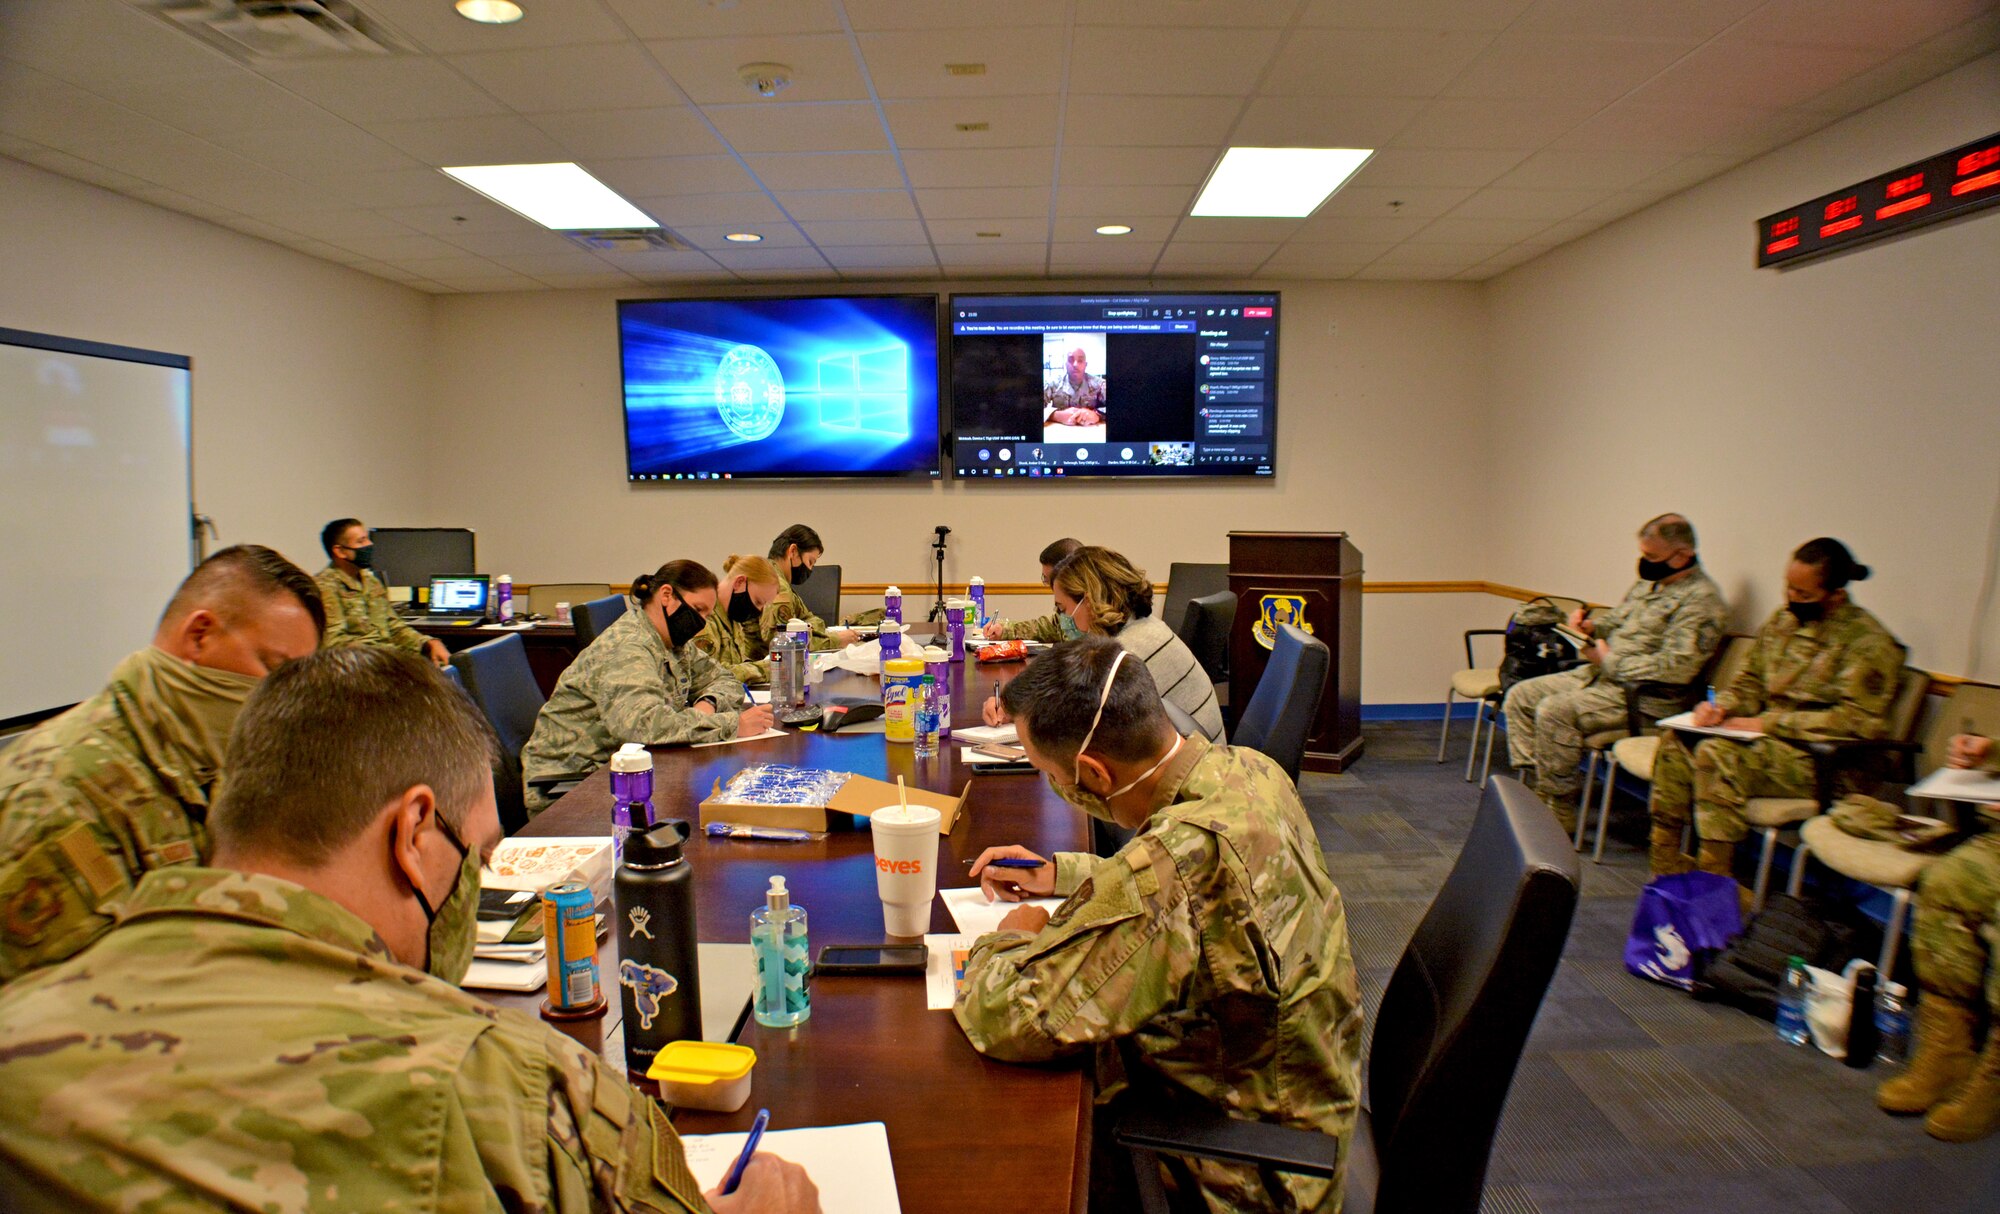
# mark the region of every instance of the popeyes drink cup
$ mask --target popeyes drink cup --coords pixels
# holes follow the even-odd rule
[[[936,892],[941,814],[935,807],[892,805],[876,810],[870,819],[877,870],[878,892],[883,903],[886,933],[891,936],[917,937],[927,933],[931,920],[931,904]]]

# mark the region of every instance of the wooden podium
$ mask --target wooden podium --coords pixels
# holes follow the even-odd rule
[[[1310,771],[1340,772],[1363,754],[1360,715],[1363,557],[1344,533],[1229,532],[1229,587],[1237,602],[1231,643],[1230,702],[1239,714],[1249,702],[1269,660],[1273,621],[1303,626],[1331,649],[1331,660],[1326,689],[1308,737],[1302,768]]]

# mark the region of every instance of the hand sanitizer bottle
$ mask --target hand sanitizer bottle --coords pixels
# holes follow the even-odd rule
[[[810,1017],[810,996],[806,981],[809,964],[806,910],[791,905],[784,877],[771,877],[765,905],[751,913],[751,941],[755,974],[752,1009],[757,1024],[773,1028],[788,1028],[803,1022]]]

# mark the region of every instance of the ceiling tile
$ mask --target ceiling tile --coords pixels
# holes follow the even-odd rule
[[[762,193],[743,193],[666,197],[636,200],[661,222],[669,226],[734,225],[752,226],[784,222],[784,216],[768,196]]]
[[[1083,74],[1092,89],[1123,95],[1210,95],[1237,98],[1252,90],[1278,47],[1282,35],[1276,30],[1231,28],[1194,30],[1141,26],[1096,26],[1076,28],[1072,37],[1072,75]]]
[[[1288,239],[1302,227],[1304,220],[1295,218],[1281,218],[1196,217],[1188,216],[1180,219],[1173,236],[1174,242],[1230,243],[1281,242]]]
[[[114,144],[177,135],[172,129],[132,109],[103,100],[84,91],[44,75],[22,72],[17,75],[10,64],[0,74],[0,131],[86,159],[94,149]]]
[[[977,28],[989,28],[993,10],[987,4],[963,0],[952,2],[912,3],[908,0],[845,0],[843,8],[856,31]],[[1062,24],[1070,0],[1009,0],[1004,14],[1009,29]]]
[[[1209,147],[1128,148],[1066,144],[1062,150],[1061,180],[1066,183],[1097,185],[1197,185],[1204,181],[1217,159],[1217,149]]]
[[[1439,281],[1453,278],[1469,267],[1454,265],[1434,266],[1387,265],[1380,260],[1349,276],[1360,280],[1416,281],[1434,280]]]
[[[1634,184],[1634,189],[1642,191],[1657,190],[1677,194],[1742,163],[1739,157],[1707,154],[1699,154],[1687,157]]]
[[[378,235],[370,236],[352,235],[326,238],[332,243],[368,259],[398,264],[404,259],[458,257],[467,251],[437,237],[411,233],[399,235]]]
[[[1298,6],[1294,0],[1093,0],[1080,0],[1075,11],[1079,25],[1157,25],[1179,27],[1255,26],[1282,27],[1289,23]]]
[[[1062,86],[1063,31],[1058,27],[1013,29],[1011,21],[1005,37],[996,38],[991,28],[956,31],[924,31],[862,34],[858,40],[877,96],[886,99],[954,99],[1014,95],[1054,95]],[[980,64],[985,70],[977,75],[952,75],[945,69],[948,64]]]
[[[571,158],[581,160],[659,156],[715,155],[726,151],[698,111],[689,106],[662,107],[525,114],[526,119],[562,146]]]
[[[1610,103],[1651,78],[1696,47],[1699,39],[1584,38],[1529,34],[1511,28],[1499,36],[1444,92],[1446,96],[1465,98]]]
[[[947,270],[976,269],[1040,269],[1047,264],[1047,252],[1045,247],[988,242],[974,245],[938,245],[936,249],[939,262]]]
[[[1526,159],[1519,167],[1495,181],[1494,185],[1505,188],[1546,189],[1623,189],[1681,159],[1678,153],[1666,151],[1586,151],[1544,150]]]
[[[1703,150],[1713,154],[1732,155],[1744,160],[1789,143],[1823,128],[1833,122],[1835,117],[1822,112],[1802,109],[1777,112],[1740,134],[1723,139]]]
[[[1159,263],[1162,270],[1199,267],[1228,268],[1247,275],[1252,272],[1273,254],[1279,247],[1277,242],[1244,243],[1213,243],[1191,242],[1176,239],[1166,246]]]
[[[530,18],[505,25],[486,25],[458,16],[451,4],[430,0],[366,0],[366,10],[398,33],[435,54],[514,50],[625,41],[625,29],[596,3],[530,3]]]
[[[1721,105],[1776,109],[1802,102],[1879,63],[1885,58],[1884,52],[1831,48],[1797,47],[1786,48],[1719,39],[1694,52],[1632,93],[1633,103],[1672,106]]]
[[[1393,29],[1502,30],[1514,22],[1534,0],[1311,0],[1300,19],[1300,25],[1359,29]]]
[[[1251,100],[1229,142],[1245,146],[1291,146],[1379,148],[1385,146],[1423,111],[1425,102],[1411,98],[1359,98],[1322,99],[1262,97]]]
[[[383,139],[430,166],[450,166],[553,162],[567,158],[562,146],[520,116],[502,115],[372,123],[371,129]]]
[[[1584,208],[1603,200],[1604,192],[1585,190],[1532,190],[1488,188],[1477,193],[1453,209],[1451,215],[1456,218],[1517,219],[1544,219],[1551,222],[1572,217]]]
[[[430,120],[503,114],[507,107],[439,61],[420,57],[391,57],[272,62],[259,68],[269,80],[342,116],[364,124],[405,119],[416,113]]]
[[[906,190],[852,190],[848,191],[796,191],[779,193],[778,202],[797,221],[819,220],[917,219],[917,213],[913,198]]]
[[[840,279],[841,273],[829,266],[788,269],[742,269],[734,271],[735,278],[740,281],[790,285],[799,284],[811,284]]]
[[[868,100],[869,92],[848,38],[840,33],[713,39],[677,39],[646,42],[646,48],[697,105],[755,103],[759,95],[747,85],[739,68],[752,63],[778,63],[791,69],[791,83],[777,97],[785,103]]]
[[[1097,94],[1069,96],[1063,126],[1063,142],[1093,145],[1130,146],[1185,146],[1191,143],[1219,145],[1229,132],[1241,107],[1236,99],[1216,97],[1146,97]]]
[[[1307,220],[1288,243],[1288,247],[1305,244],[1342,243],[1368,243],[1395,244],[1411,237],[1431,222],[1431,217],[1395,214],[1375,215],[1354,215],[1328,214],[1323,211]]]
[[[883,108],[898,147],[905,149],[1047,146],[1055,142],[1057,97],[1049,96],[984,97],[946,100],[884,101]],[[960,131],[959,124],[985,124],[984,131]]]
[[[191,80],[151,81],[114,74],[91,83],[90,91],[104,99],[128,106],[160,122],[192,134],[209,137],[242,130],[288,128],[310,129],[341,120],[323,107],[245,69],[232,69],[226,73]]]
[[[1305,265],[1294,265],[1275,260],[1266,264],[1252,277],[1259,282],[1282,282],[1292,280],[1338,280],[1352,278],[1366,264],[1358,262],[1332,263],[1317,263]]]
[[[1050,203],[1050,191],[1044,188],[988,188],[984,189],[925,189],[916,191],[918,208],[926,218],[969,218],[989,216],[1046,217]]]
[[[1771,0],[1730,31],[1731,37],[1786,45],[1832,47],[1885,52],[1909,46],[1993,11],[1991,0],[1895,0],[1894,4],[1871,0]]]
[[[806,222],[801,225],[812,242],[818,246],[907,244],[919,247],[928,243],[924,225],[916,220],[873,220],[843,221],[831,220]]]
[[[1270,265],[1306,268],[1318,265],[1330,265],[1359,267],[1375,260],[1395,246],[1389,242],[1338,241],[1309,243],[1294,241],[1281,247],[1271,258]]]
[[[710,256],[718,264],[728,269],[740,271],[756,271],[825,270],[830,268],[825,259],[815,250],[808,248],[767,250],[751,247],[712,252]]]
[[[641,48],[629,44],[577,46],[453,56],[445,60],[490,94],[519,112],[542,112],[671,106],[683,100],[652,59]]]
[[[464,196],[464,187],[434,168],[423,167],[386,172],[350,173],[328,184],[331,192],[357,205],[374,208],[450,203]]]
[[[449,204],[405,207],[379,208],[376,214],[401,224],[404,228],[450,239],[466,232],[513,232],[531,221],[469,190],[461,188],[461,198]]]
[[[267,129],[212,134],[209,140],[264,167],[308,180],[333,179],[338,182],[355,173],[385,172],[418,167],[409,155],[370,134],[330,116],[310,128]]]
[[[1495,37],[1486,31],[1309,29],[1292,33],[1260,87],[1264,94],[1282,96],[1335,97],[1341,96],[1430,97],[1440,93]]]
[[[1552,149],[1574,151],[1627,151],[1644,149],[1693,153],[1718,141],[1751,130],[1774,113],[1771,109],[1714,104],[1651,104],[1623,99],[1587,119],[1551,144]]]
[[[533,276],[548,287],[559,289],[622,289],[637,285],[637,280],[629,275],[612,270],[587,273],[562,273],[556,274],[540,273]]]
[[[1475,150],[1453,149],[1417,150],[1392,148],[1375,152],[1352,179],[1355,186],[1394,188],[1431,187],[1479,188],[1516,166],[1530,154],[1527,150]]]
[[[494,274],[468,275],[440,275],[436,280],[442,285],[462,292],[483,293],[506,291],[536,291],[548,289],[544,284],[532,278],[496,267]]]
[[[679,274],[717,274],[721,269],[706,253],[692,250],[680,251],[647,250],[631,252],[603,252],[598,255],[601,260],[617,269],[636,276]]]
[[[759,188],[757,181],[731,156],[695,156],[605,160],[591,159],[588,170],[601,181],[628,197],[649,196],[675,196],[756,192]]]
[[[1055,151],[1053,147],[1034,148],[956,149],[931,149],[906,151],[901,158],[914,187],[977,187],[1019,185],[1048,186],[1054,181]]]
[[[1906,52],[1808,98],[1801,107],[1844,116],[1896,95],[1945,73],[1978,56],[2000,46],[2000,11],[1996,13],[1987,36],[1979,40],[1979,49],[1955,52],[1936,47],[1937,40]],[[1973,23],[1961,28],[1969,33],[1985,23]],[[1948,35],[1946,40],[1956,42],[1957,38]]]
[[[230,58],[130,5],[99,1],[95,3],[13,4],[6,6],[4,52],[8,58],[35,65],[52,74],[82,84],[118,75],[134,81],[184,80],[236,70]]]
[[[663,3],[659,0],[603,0],[613,12],[641,39],[731,37],[755,34],[829,33],[842,30],[838,8],[829,0],[755,0],[749,3]]]
[[[448,284],[454,279],[490,276],[512,276],[511,272],[484,258],[463,254],[453,256],[398,258],[393,263],[408,271]]]
[[[1133,217],[1177,216],[1184,213],[1194,200],[1195,190],[1184,186],[1110,186],[1066,185],[1057,191],[1056,210],[1058,215],[1104,216],[1103,222],[1127,222]]]
[[[1577,221],[1594,221],[1605,223],[1635,212],[1658,200],[1661,195],[1655,191],[1627,190],[1608,193],[1568,218]]]
[[[1724,30],[1763,4],[1765,0],[1673,0],[1672,4],[1654,0],[1538,0],[1512,27],[1521,30],[1570,35],[1594,35],[1624,37],[1706,38]]]
[[[705,111],[735,150],[741,153],[766,152],[867,151],[886,149],[889,145],[877,107],[868,103],[787,104],[779,101],[760,104],[705,106]]]
[[[774,191],[799,190],[869,190],[902,188],[905,184],[901,171],[892,153],[848,153],[747,155],[744,159],[750,170],[765,187]]]
[[[360,242],[391,239],[429,240],[397,219],[370,211],[354,209],[345,210],[302,211],[286,216],[285,226],[293,232],[359,251]],[[375,254],[376,259],[419,254],[398,252],[391,254]],[[433,255],[451,255],[451,249]]]
[[[532,256],[592,256],[588,251],[582,250],[563,235],[523,220],[517,229],[506,231],[461,231],[442,238],[459,250],[499,261]]]
[[[1376,267],[1389,266],[1451,266],[1456,273],[1502,252],[1509,246],[1502,243],[1463,244],[1459,243],[1426,243],[1410,242],[1395,247],[1372,264]]]
[[[854,246],[825,248],[823,252],[827,260],[838,270],[859,272],[876,271],[923,270],[936,271],[938,264],[928,245],[913,246],[890,245],[886,246]]]
[[[159,188],[144,179],[85,160],[51,148],[31,143],[12,153],[22,161],[75,180],[137,197],[140,192]]]
[[[1482,263],[1473,269],[1489,276],[1530,261],[1549,251],[1554,246],[1538,243],[1525,243],[1510,248]]]
[[[1358,184],[1343,187],[1322,204],[1314,217],[1331,216],[1434,218],[1444,214],[1473,194],[1473,189],[1461,187],[1375,187]]]
[[[1125,273],[1149,271],[1157,261],[1164,247],[1158,239],[1145,240],[1138,243],[1127,243],[1131,238],[1112,239],[1092,236],[1090,240],[1058,240],[1049,246],[1051,264],[1055,274],[1066,275],[1097,271]]]
[[[673,230],[692,245],[705,250],[752,248],[762,249],[805,248],[810,243],[794,224],[779,221],[752,225],[734,224],[678,226]],[[764,237],[762,241],[746,244],[726,241],[727,235],[749,231]]]
[[[1538,219],[1493,219],[1448,217],[1433,220],[1410,240],[1419,243],[1486,244],[1507,245],[1530,239],[1550,227],[1546,221]]]
[[[1416,149],[1540,148],[1572,129],[1603,107],[1590,101],[1522,101],[1442,97],[1423,105],[1419,113],[1394,136],[1389,146]]]
[[[1029,218],[929,218],[924,222],[931,239],[935,243],[966,245],[982,243],[1042,244],[1047,242],[1049,227],[1046,214]],[[1058,230],[1064,225],[1058,220]]]

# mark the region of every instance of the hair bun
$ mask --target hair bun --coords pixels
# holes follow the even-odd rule
[[[1850,581],[1863,581],[1868,580],[1872,572],[1869,566],[1854,561],[1850,568]]]
[[[653,574],[643,573],[633,579],[631,583],[631,594],[644,600],[657,588]]]

